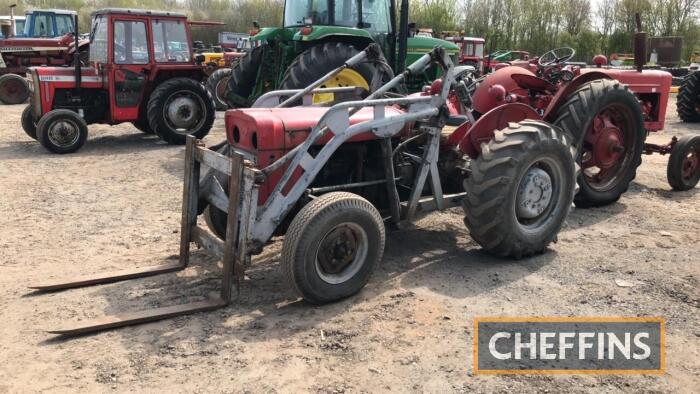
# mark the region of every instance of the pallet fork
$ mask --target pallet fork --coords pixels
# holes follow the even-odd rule
[[[243,275],[243,264],[246,246],[238,241],[239,221],[240,213],[249,211],[247,205],[251,202],[255,172],[240,154],[233,152],[227,157],[206,148],[192,136],[188,136],[185,154],[185,167],[179,259],[177,263],[103,273],[98,275],[78,277],[66,282],[46,283],[28,286],[37,292],[50,292],[135,279],[183,270],[189,265],[191,243],[195,243],[223,261],[221,287],[219,296],[208,300],[129,313],[107,316],[60,329],[52,329],[47,332],[66,336],[81,335],[109,329],[155,321],[183,315],[223,308],[231,302],[231,289],[234,277],[238,284]],[[210,204],[228,212],[227,233],[232,235],[222,242],[208,231],[197,225],[198,203],[199,198],[207,200]],[[229,188],[229,198],[224,192],[216,177],[205,175],[202,190],[200,190],[200,174],[202,164],[210,168],[209,174],[213,171],[220,172],[230,177]]]

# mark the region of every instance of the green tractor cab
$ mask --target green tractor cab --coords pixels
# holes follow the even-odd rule
[[[208,84],[219,109],[247,107],[259,96],[270,90],[303,88],[344,63],[348,59],[372,43],[377,43],[381,48],[391,73],[399,72],[436,46],[442,46],[457,61],[459,47],[451,42],[430,37],[409,37],[408,18],[408,0],[401,0],[400,27],[396,27],[396,0],[286,0],[283,27],[267,27],[254,31],[250,39],[253,47],[232,69],[221,69],[211,75]],[[375,65],[367,63],[347,69],[327,81],[322,87],[332,87],[355,86],[371,92]],[[440,75],[438,68],[433,68],[413,77],[405,85],[411,91],[417,91]],[[316,105],[335,100],[333,93],[316,95],[313,100]],[[376,81],[378,86],[384,81]]]

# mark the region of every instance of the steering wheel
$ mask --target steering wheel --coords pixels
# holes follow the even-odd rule
[[[569,47],[560,47],[549,51],[542,55],[538,60],[538,65],[542,67],[563,63],[573,58],[576,52],[573,48]]]

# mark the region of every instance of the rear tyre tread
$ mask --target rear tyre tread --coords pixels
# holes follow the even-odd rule
[[[190,131],[189,134],[198,139],[204,138],[212,128],[215,117],[215,109],[213,99],[211,95],[203,85],[194,79],[182,77],[178,77],[164,81],[155,88],[148,102],[147,109],[148,122],[151,129],[162,139],[170,144],[183,145],[186,141],[186,136],[178,133],[170,129],[166,124],[163,113],[163,108],[169,96],[177,90],[188,90],[196,94],[202,98],[204,104],[205,120],[197,130]]]
[[[699,109],[700,105],[699,99],[700,95],[700,71],[697,71],[690,73],[684,77],[678,92],[676,105],[677,107],[677,113],[681,121],[691,123],[700,122],[700,113]]]
[[[603,206],[608,205],[618,200],[628,189],[631,182],[635,179],[637,168],[641,165],[643,148],[646,135],[642,114],[637,99],[627,86],[615,80],[603,79],[598,79],[585,84],[572,93],[556,114],[555,124],[574,137],[574,147],[580,154],[586,130],[590,127],[590,123],[600,110],[599,102],[604,98],[613,95],[619,95],[630,103],[634,103],[634,109],[637,126],[637,142],[632,162],[628,168],[628,172],[617,188],[605,193],[600,193],[592,190],[585,184],[584,175],[580,172],[578,178],[577,193],[573,201],[577,207],[583,208]],[[580,167],[580,156],[576,162]]]

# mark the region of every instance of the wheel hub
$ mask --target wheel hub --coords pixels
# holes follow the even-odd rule
[[[592,131],[587,135],[587,139],[592,145],[591,153],[588,157],[588,161],[585,167],[594,166],[604,169],[611,168],[617,164],[624,155],[625,150],[624,143],[624,136],[622,130],[614,124],[612,122],[609,116],[602,114],[594,117],[593,127]]]
[[[700,156],[698,155],[698,151],[692,150],[684,159],[681,167],[682,169],[682,178],[687,181],[693,179],[697,173],[700,169]]]
[[[337,274],[347,267],[354,259],[357,252],[357,241],[352,231],[347,227],[338,227],[331,231],[325,238],[320,250],[318,258],[322,269],[326,272],[332,274]]]
[[[321,280],[331,284],[339,284],[344,283],[351,279],[362,267],[367,256],[369,248],[369,242],[367,234],[361,226],[353,222],[346,222],[337,225],[327,232],[319,244],[316,254],[315,268],[317,273]]]
[[[170,121],[177,129],[189,129],[197,123],[198,105],[191,97],[178,97],[171,101],[167,109],[167,114]]]
[[[343,70],[334,77],[329,79],[322,84],[320,88],[348,87],[350,86],[359,87],[369,91],[369,85],[363,76],[354,70],[348,68]],[[313,104],[319,104],[328,103],[334,101],[334,93],[320,93],[318,94],[314,94],[312,100]]]
[[[519,218],[528,219],[533,219],[541,215],[548,207],[552,199],[552,180],[549,174],[541,168],[535,167],[531,167],[521,181],[519,187],[516,202],[516,213]]]
[[[78,127],[71,122],[65,120],[56,122],[49,128],[48,135],[49,138],[54,145],[61,146],[69,146],[73,144],[78,140],[79,136]]]

